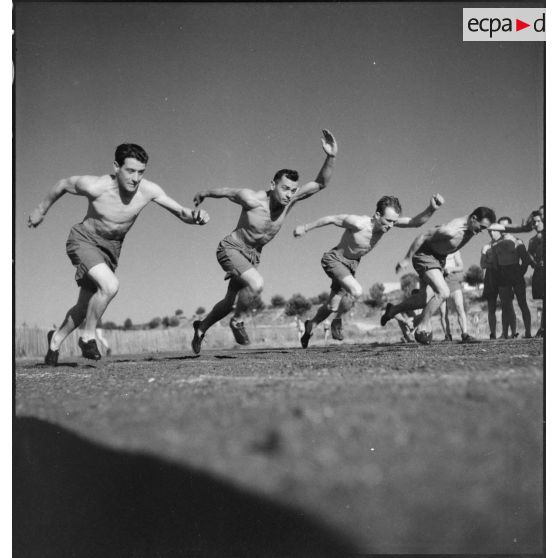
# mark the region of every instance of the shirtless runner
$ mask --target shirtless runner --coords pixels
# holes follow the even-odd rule
[[[72,227],[66,245],[66,251],[76,270],[76,281],[80,289],[77,302],[67,313],[63,322],[59,328],[48,333],[48,351],[45,357],[45,364],[57,366],[60,346],[67,336],[84,322],[83,333],[77,342],[85,358],[96,360],[101,358],[95,339],[95,331],[105,310],[118,291],[118,281],[114,273],[117,266],[123,240],[143,208],[150,202],[154,202],[172,213],[185,223],[202,225],[208,222],[209,216],[205,211],[183,207],[167,195],[160,186],[143,178],[149,156],[143,148],[135,144],[126,143],[117,146],[113,166],[114,174],[99,176],[74,176],[60,180],[47,194],[43,201],[29,214],[28,227],[37,227],[43,220],[50,206],[66,193],[83,196],[88,199],[88,211],[83,221]]]
[[[194,333],[191,345],[194,353],[199,354],[205,333],[213,325],[225,317],[233,310],[237,296],[242,289],[249,289],[252,295],[259,295],[263,289],[263,278],[257,270],[263,246],[272,240],[279,231],[286,217],[296,203],[313,195],[326,187],[330,180],[337,151],[337,142],[329,131],[323,130],[322,144],[326,159],[315,180],[299,187],[297,171],[282,169],[275,174],[267,190],[238,189],[225,187],[200,192],[195,195],[194,202],[196,207],[207,198],[225,198],[234,203],[239,204],[242,208],[238,223],[234,231],[219,243],[217,251],[217,260],[226,273],[225,279],[230,279],[225,297],[217,303],[203,320],[193,322]],[[230,326],[237,343],[244,345],[250,342],[242,322],[239,318],[239,312],[235,312],[230,321]]]
[[[355,273],[361,258],[372,250],[378,242],[392,227],[408,228],[422,226],[444,202],[443,197],[437,193],[431,199],[429,204],[425,210],[413,217],[400,217],[401,207],[399,200],[393,196],[384,196],[377,202],[376,211],[373,216],[343,214],[323,217],[313,222],[295,227],[294,236],[301,237],[310,230],[328,225],[334,225],[346,229],[336,247],[324,253],[321,262],[324,271],[332,280],[329,298],[317,311],[313,318],[305,322],[305,331],[300,341],[303,348],[307,348],[314,327],[325,320],[330,314],[336,313],[331,323],[331,334],[334,339],[342,340],[342,317],[353,305],[355,300],[362,296],[363,289],[355,278]],[[341,300],[346,296],[350,299],[350,303],[341,305]]]
[[[444,225],[436,227],[418,236],[411,245],[405,257],[396,265],[396,273],[408,267],[411,263],[419,275],[420,283],[419,292],[397,305],[388,304],[381,318],[382,327],[398,313],[423,308],[423,312],[416,320],[415,340],[423,344],[430,344],[432,340],[431,318],[438,310],[442,302],[450,296],[450,290],[444,279],[443,271],[447,255],[456,252],[470,241],[472,237],[487,229],[502,231],[519,232],[531,230],[531,225],[529,221],[524,225],[519,226],[495,224],[496,218],[493,210],[486,207],[478,207],[470,215],[457,218]],[[433,296],[427,301],[427,289],[429,285],[433,291]],[[462,339],[465,343],[477,341],[468,335]]]

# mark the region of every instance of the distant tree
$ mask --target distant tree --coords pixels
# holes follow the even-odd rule
[[[271,299],[270,304],[272,308],[282,308],[284,307],[286,303],[286,299],[281,295],[273,295]]]
[[[374,283],[369,290],[368,297],[365,301],[366,304],[371,307],[374,308],[382,306],[385,297],[384,293],[385,287],[383,283]]]
[[[169,318],[170,317],[166,316],[162,318],[161,323],[163,326],[164,327],[169,327]]]
[[[312,305],[311,301],[309,300],[301,294],[297,293],[292,296],[287,302],[285,308],[285,314],[288,316],[301,316],[311,309]]]
[[[402,291],[410,291],[415,288],[419,281],[419,278],[417,274],[411,272],[403,275],[400,279],[400,286]]]
[[[247,313],[258,312],[264,309],[265,305],[263,301],[259,295],[254,295],[250,289],[242,289],[239,293],[236,304],[236,310],[241,313]]]
[[[107,321],[102,323],[102,328],[108,330],[113,330],[118,329],[118,328],[117,324],[111,321]]]
[[[180,316],[184,314],[183,310],[182,309],[178,309],[175,311],[175,315],[178,316]]]
[[[124,330],[128,330],[132,329],[133,325],[132,320],[129,318],[127,318],[124,322],[123,326]]]
[[[317,304],[321,305],[328,301],[329,297],[329,292],[325,291],[318,295],[310,298],[310,302],[317,305]]]
[[[481,268],[477,265],[474,264],[469,267],[464,276],[465,280],[469,285],[478,287],[479,285],[483,283],[483,272]]]
[[[148,325],[150,329],[154,329],[160,326],[162,322],[161,318],[160,317],[156,317],[149,321]]]
[[[169,326],[171,327],[175,327],[179,325],[180,323],[180,319],[176,315],[169,318]]]
[[[205,308],[200,306],[200,308],[199,306],[195,312],[195,314],[198,316],[200,316],[206,313],[206,309]]]

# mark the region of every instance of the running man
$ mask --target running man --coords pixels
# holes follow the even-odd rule
[[[343,214],[323,217],[313,222],[297,226],[294,231],[294,236],[298,238],[313,229],[329,225],[335,225],[345,230],[337,246],[323,254],[321,262],[324,271],[332,280],[329,298],[318,310],[312,319],[305,322],[305,332],[301,339],[301,346],[306,349],[314,327],[325,320],[331,313],[336,314],[331,323],[332,339],[342,340],[342,316],[354,305],[354,301],[362,296],[363,288],[354,277],[361,258],[372,250],[385,233],[395,226],[400,228],[421,227],[444,202],[443,196],[435,193],[426,209],[414,217],[400,217],[401,207],[399,200],[393,196],[384,196],[377,202],[376,211],[373,216]],[[340,304],[344,296],[350,300],[348,304]]]
[[[449,302],[451,300],[455,308],[461,333],[462,340],[469,338],[467,320],[467,316],[465,311],[462,285],[464,278],[464,270],[463,261],[459,250],[447,256],[445,266],[443,271],[445,280],[449,289],[449,298],[441,303],[440,309],[442,325],[445,335],[445,340],[452,341],[452,338],[449,315]]]
[[[490,243],[484,245],[481,251],[480,266],[484,270],[483,287],[483,297],[487,304],[487,312],[490,335],[489,337],[492,341],[497,339],[496,329],[497,325],[496,311],[498,294],[497,277],[497,265],[493,251],[494,246],[500,239],[502,235],[497,231],[489,230],[488,233],[491,239]]]
[[[48,351],[45,357],[45,364],[57,366],[60,346],[69,334],[83,323],[83,333],[77,342],[85,358],[96,360],[101,358],[95,338],[95,331],[107,306],[117,293],[119,284],[115,273],[124,237],[133,225],[140,212],[149,202],[154,202],[169,211],[185,223],[202,225],[208,222],[209,216],[205,211],[183,207],[167,195],[160,186],[143,178],[149,157],[143,148],[135,144],[125,143],[116,148],[112,174],[100,176],[74,176],[60,180],[47,194],[41,203],[31,213],[28,220],[28,227],[37,227],[43,220],[50,207],[62,196],[67,193],[86,197],[88,201],[88,211],[82,222],[72,227],[66,245],[66,251],[76,270],[75,278],[80,290],[76,304],[68,311],[63,322],[59,328],[48,333]]]
[[[529,259],[526,248],[523,242],[508,232],[503,232],[501,239],[492,247],[497,266],[496,279],[498,290],[502,305],[502,323],[503,337],[508,338],[508,329],[510,329],[512,338],[517,338],[517,324],[515,311],[513,305],[514,293],[521,311],[525,329],[524,338],[531,338],[531,316],[526,297],[526,287],[524,277],[529,265]],[[498,218],[498,224],[509,225],[513,222],[508,216]]]
[[[296,203],[313,195],[326,187],[330,181],[338,149],[335,137],[328,131],[323,129],[322,147],[327,156],[315,180],[298,187],[299,176],[297,171],[286,169],[279,170],[272,179],[268,190],[253,190],[245,188],[218,188],[197,193],[193,199],[196,207],[207,198],[224,198],[243,207],[235,230],[220,242],[217,249],[217,260],[226,273],[225,279],[230,281],[224,298],[217,303],[206,317],[193,323],[194,333],[191,345],[194,353],[199,354],[205,333],[213,325],[228,315],[233,309],[239,292],[246,288],[254,297],[263,291],[263,278],[257,270],[263,246],[272,240],[281,228],[286,217]],[[230,321],[230,326],[237,343],[245,345],[250,342],[239,313],[237,309]]]
[[[544,235],[544,205],[538,211],[533,213],[533,227],[536,233],[529,241],[528,248],[528,253],[530,260],[530,264],[534,270],[532,277],[532,298],[536,300],[542,300],[543,302],[541,321],[540,327],[536,334],[536,337],[544,337],[545,323],[545,267],[544,260],[545,256]]]
[[[494,230],[516,232],[531,230],[531,225],[529,221],[524,225],[518,226],[506,225],[495,225],[496,217],[493,210],[486,207],[478,207],[470,215],[457,218],[446,224],[434,228],[418,236],[411,245],[405,257],[396,265],[396,273],[408,267],[411,263],[418,274],[421,281],[419,292],[408,299],[397,305],[388,304],[381,319],[382,327],[398,313],[423,308],[423,311],[416,321],[417,328],[414,334],[416,340],[423,344],[430,344],[432,340],[431,318],[438,310],[442,302],[449,297],[449,288],[444,280],[443,271],[447,255],[455,252],[468,243],[471,238],[484,230],[490,229]],[[434,295],[428,300],[426,292],[428,285],[432,288]],[[462,342],[477,342],[473,337],[467,336]]]

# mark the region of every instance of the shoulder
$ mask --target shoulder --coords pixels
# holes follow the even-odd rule
[[[151,181],[146,179],[142,179],[140,186],[140,191],[145,195],[152,198],[158,197],[159,195],[164,194],[164,190],[157,184]]]
[[[96,176],[90,175],[83,175],[79,176],[74,176],[69,179],[74,185],[77,192],[94,196],[100,195],[104,192],[109,189],[112,184],[112,179],[111,175]]]

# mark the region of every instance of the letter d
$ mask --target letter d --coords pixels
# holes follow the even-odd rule
[[[535,31],[538,32],[545,32],[545,13],[543,13],[541,18],[536,19],[533,25]]]

